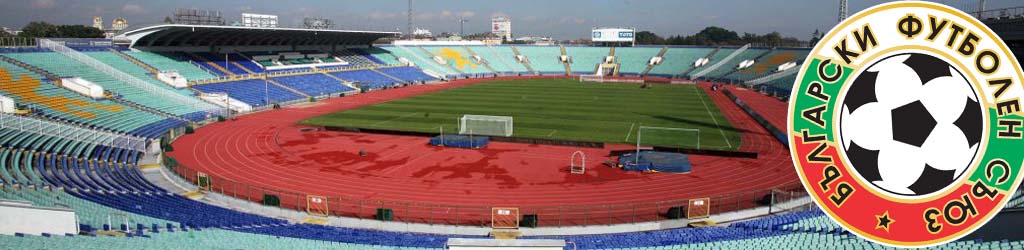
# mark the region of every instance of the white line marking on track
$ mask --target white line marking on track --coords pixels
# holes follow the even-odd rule
[[[720,125],[715,117],[710,110],[710,109],[707,105],[706,101],[704,99],[704,95],[700,95],[702,94],[698,92],[698,88],[694,88],[694,89],[705,108],[708,114],[716,125],[716,127],[726,142],[729,148],[733,148],[732,147],[731,143],[722,130]]]

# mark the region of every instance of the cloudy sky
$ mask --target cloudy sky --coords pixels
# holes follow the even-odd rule
[[[513,31],[516,36],[530,35],[551,36],[560,39],[588,37],[590,28],[600,26],[619,26],[636,27],[640,30],[649,30],[664,36],[678,34],[691,34],[707,26],[716,25],[741,32],[764,33],[775,31],[806,40],[815,29],[827,30],[836,23],[838,0],[559,0],[525,0],[505,1],[483,0],[413,0],[414,26],[429,29],[436,33],[459,31],[459,18],[466,18],[465,33],[488,32],[490,16],[505,15],[513,20]],[[176,8],[196,8],[222,11],[228,21],[239,20],[241,12],[279,15],[283,26],[299,26],[303,17],[318,16],[333,19],[339,29],[351,29],[393,31],[405,31],[407,0],[352,1],[348,0],[260,0],[252,1],[228,0],[131,1],[119,0],[0,0],[0,26],[18,29],[31,21],[41,20],[61,24],[91,24],[91,16],[102,16],[107,24],[116,17],[125,17],[131,25],[159,23]],[[1023,0],[987,0],[987,9],[1024,6]],[[885,0],[850,0],[850,14]],[[977,0],[939,1],[969,11],[975,11]]]

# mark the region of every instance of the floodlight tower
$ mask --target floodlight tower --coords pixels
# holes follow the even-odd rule
[[[460,24],[460,31],[459,36],[464,36],[464,24],[468,22],[469,20],[465,18],[460,18],[459,22]]]
[[[984,0],[979,0],[979,4],[977,17],[978,19],[982,19],[982,14],[985,10],[985,5],[986,1]]]
[[[839,7],[838,22],[842,22],[844,20],[848,17],[848,0],[839,0]]]
[[[413,0],[408,0],[407,21],[407,32],[406,34],[411,38],[409,39],[413,38],[412,32],[413,20]]]

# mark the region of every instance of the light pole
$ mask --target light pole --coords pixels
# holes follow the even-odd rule
[[[469,20],[465,18],[461,18],[459,21],[460,25],[460,31],[459,35],[462,36],[464,36],[464,24],[468,22]]]

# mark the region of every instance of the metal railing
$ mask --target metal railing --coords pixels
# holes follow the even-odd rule
[[[226,113],[224,109],[209,103],[204,102],[199,99],[190,97],[164,89],[155,86],[119,70],[73,49],[67,47],[58,42],[53,41],[46,39],[40,39],[39,42],[40,47],[52,50],[106,74],[128,85],[140,90],[147,92],[163,99],[190,107],[194,110],[217,114],[222,114]]]
[[[748,44],[735,50],[731,54],[712,65],[704,68],[699,71],[695,73],[691,74],[690,79],[698,79],[707,74],[722,66],[726,63],[730,61],[735,57],[739,55],[752,46]]]
[[[140,151],[144,151],[149,144],[145,138],[122,134],[103,131],[95,130],[28,117],[8,114],[0,114],[0,128],[9,129],[40,135],[51,136],[64,139],[98,145]]]
[[[600,204],[594,205],[530,206],[519,207],[521,214],[532,214],[537,215],[539,227],[549,227],[623,224],[669,220],[668,211],[673,208],[682,209],[677,211],[686,211],[690,198],[710,198],[709,215],[713,215],[742,210],[774,205],[798,199],[806,196],[803,186],[797,181],[768,189],[698,197],[685,197],[657,202]],[[394,221],[413,223],[473,226],[490,226],[492,204],[468,205],[459,205],[368,199],[353,197],[338,196],[325,198],[330,215],[366,219],[373,219],[378,209],[383,208],[391,209]],[[284,190],[279,190],[242,183],[214,175],[205,175],[210,179],[207,191],[218,193],[235,198],[257,203],[263,202],[265,195],[275,196],[279,199],[281,208],[303,211],[307,211],[307,194]],[[179,176],[192,183],[196,183],[200,172],[194,169],[173,163],[167,166]]]

